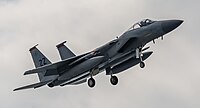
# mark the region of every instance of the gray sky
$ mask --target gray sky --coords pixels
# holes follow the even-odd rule
[[[0,0],[0,64],[0,69],[1,75],[0,82],[1,86],[0,99],[0,108],[56,108],[54,107],[64,108],[68,107],[73,108],[95,108],[111,107],[120,108],[196,108],[200,108],[200,68],[199,70],[200,40],[199,31],[200,19],[199,9],[200,0],[117,0],[40,0]],[[155,45],[151,43],[149,44],[154,52],[152,56],[146,60],[146,69],[140,69],[138,65],[118,75],[119,80],[119,84],[113,88],[109,81],[109,77],[103,73],[95,77],[97,83],[94,89],[91,89],[85,84],[78,86],[67,86],[62,88],[58,87],[51,89],[45,87],[35,90],[27,90],[16,92],[11,91],[15,88],[20,86],[38,82],[37,75],[23,76],[24,71],[34,67],[28,49],[38,43],[41,51],[53,62],[60,61],[55,45],[67,39],[67,44],[75,53],[80,54],[91,50],[119,36],[134,23],[145,18],[150,18],[154,20],[171,19],[182,19],[185,21],[179,28],[165,36],[164,41],[157,40]]]

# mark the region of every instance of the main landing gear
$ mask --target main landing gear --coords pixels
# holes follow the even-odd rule
[[[107,67],[109,68],[106,68],[106,75],[111,75],[110,79],[110,83],[113,85],[117,85],[118,84],[118,80],[117,76],[114,76],[112,72],[111,67]]]
[[[114,76],[112,72],[110,67],[109,67],[107,68],[106,69],[106,75],[110,75],[111,76],[110,79],[110,83],[113,85],[117,85],[118,84],[118,80],[117,76]],[[92,88],[95,86],[95,79],[92,77],[93,75],[91,71],[90,78],[88,80],[88,85],[91,89]]]
[[[95,79],[91,76],[94,76],[98,74],[99,72],[99,68],[95,68],[91,70],[90,71],[90,78],[88,80],[88,86],[92,88],[95,86]]]
[[[95,86],[95,82],[94,77],[93,79],[92,77],[88,79],[88,85],[91,89],[92,88]],[[115,76],[111,76],[110,81],[112,85],[117,85],[118,83],[118,78]]]

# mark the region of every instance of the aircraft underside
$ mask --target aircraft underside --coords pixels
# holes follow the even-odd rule
[[[31,54],[35,67],[35,69],[32,69],[25,72],[24,75],[37,74],[39,78],[40,82],[14,89],[14,91],[19,90],[31,88],[38,88],[47,85],[50,87],[59,86],[72,85],[76,85],[81,84],[87,82],[89,87],[95,87],[95,81],[94,76],[102,72],[106,72],[106,75],[110,75],[110,83],[113,85],[118,85],[118,79],[116,74],[120,73],[138,64],[142,68],[146,67],[144,61],[154,52],[150,51],[146,51],[151,47],[144,47],[147,43],[151,42],[155,43],[155,39],[161,38],[163,41],[163,36],[168,33],[175,29],[184,22],[181,20],[172,20],[154,21],[147,19],[142,21],[135,24],[127,31],[120,36],[113,40],[100,47],[96,48],[96,49],[86,53],[79,55],[74,54],[68,47],[64,45],[65,41],[61,43],[56,46],[59,52],[61,60],[57,62],[53,63],[44,55],[41,52],[36,45],[29,50]]]

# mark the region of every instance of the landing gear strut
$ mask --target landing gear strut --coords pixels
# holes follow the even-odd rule
[[[140,67],[143,68],[145,67],[145,64],[142,59],[142,48],[137,48],[136,51],[136,58],[139,58],[141,62],[140,63]]]
[[[95,86],[95,82],[94,77],[93,79],[92,77],[88,79],[88,86],[92,88]]]

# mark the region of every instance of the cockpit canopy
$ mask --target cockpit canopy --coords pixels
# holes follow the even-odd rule
[[[133,25],[129,30],[132,30],[140,28],[144,26],[150,25],[151,24],[155,22],[156,21],[153,21],[149,19],[145,19]]]

